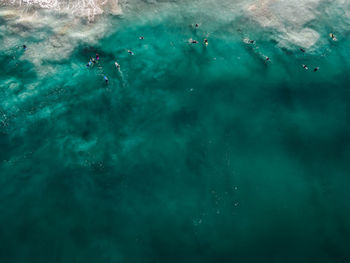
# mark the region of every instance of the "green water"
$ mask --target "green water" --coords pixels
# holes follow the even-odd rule
[[[254,21],[238,18],[215,18],[198,11],[186,11],[180,8],[166,12],[151,12],[141,15],[137,9],[120,17],[107,17],[109,28],[92,43],[81,40],[75,42],[67,56],[55,50],[55,46],[39,43],[55,37],[52,29],[45,27],[33,29],[24,37],[7,24],[11,20],[0,18],[0,88],[0,262],[259,262],[350,262],[350,219],[349,170],[350,139],[349,40],[346,34],[335,43],[328,38],[329,26],[327,21],[315,27],[322,36],[316,49],[302,54],[297,48],[287,49],[279,47],[269,34],[277,33],[259,29]],[[86,64],[97,52],[101,60],[92,68],[86,68]],[[255,45],[247,45],[242,40],[245,36],[257,40]],[[188,43],[190,38],[200,40],[195,46]],[[114,67],[115,60],[121,65],[120,72]],[[205,37],[210,41],[206,48],[202,41]],[[103,79],[105,74],[110,79],[107,86]],[[188,26],[199,21],[198,29]],[[272,62],[266,62],[263,55],[268,55]],[[35,58],[40,53],[44,54],[38,62]],[[28,47],[25,52],[21,47],[24,42]],[[134,57],[127,53],[128,48],[134,52]],[[301,64],[307,64],[310,69],[304,70]],[[315,66],[321,67],[318,72],[312,72]]]

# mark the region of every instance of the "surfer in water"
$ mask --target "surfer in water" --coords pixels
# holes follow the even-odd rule
[[[27,47],[28,46],[24,45],[22,46],[25,51],[27,48]]]
[[[115,61],[115,65],[118,70],[120,70],[120,65],[116,62]]]
[[[244,43],[249,44],[255,44],[255,41],[248,38],[244,38],[243,41]]]
[[[126,51],[131,55],[134,55],[134,53],[130,50]]]
[[[195,40],[190,39],[190,43],[195,44],[199,43],[197,42],[199,41]]]
[[[308,70],[308,66],[304,64],[302,64],[302,67],[306,70]]]
[[[204,43],[207,47],[208,45],[208,41],[205,37],[204,42]]]
[[[99,58],[99,54],[96,53],[96,59],[98,62]]]
[[[333,41],[337,41],[337,40],[336,36],[332,33],[330,33],[330,37],[331,37]]]
[[[139,38],[140,40],[144,40],[144,36],[140,36]]]
[[[307,52],[302,48],[299,49],[299,50],[304,53]]]
[[[316,72],[321,68],[317,67],[315,69],[314,67],[314,72]]]
[[[109,82],[109,81],[106,75],[105,77],[104,75],[104,79],[107,85]]]

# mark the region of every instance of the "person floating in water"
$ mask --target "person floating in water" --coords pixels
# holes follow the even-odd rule
[[[304,53],[307,52],[302,48],[300,48],[300,51]]]
[[[97,61],[93,58],[91,58],[90,60],[94,65],[96,62]]]
[[[134,55],[134,53],[130,50],[126,51],[131,55]]]
[[[140,40],[144,40],[144,36],[140,36],[139,38]]]
[[[248,38],[244,38],[243,41],[244,42],[247,44],[254,44],[255,42],[255,41]]]
[[[199,26],[199,24],[196,23],[195,26],[197,29]]]
[[[304,64],[301,66],[306,70],[308,70],[308,66]]]
[[[120,69],[120,65],[116,62],[115,61],[115,66],[119,69]]]
[[[337,41],[337,40],[336,36],[332,33],[330,33],[330,37],[331,37],[333,41]]]
[[[199,42],[196,40],[191,40],[193,39],[190,40],[192,44],[197,44]]]
[[[88,67],[92,66],[92,61],[91,60],[87,63],[86,67]]]
[[[27,48],[27,46],[25,45],[23,45],[23,49],[26,50]]]
[[[321,68],[317,67],[315,69],[314,67],[314,72],[316,72]]]
[[[267,56],[265,56],[265,60],[268,62],[271,61],[269,57]]]
[[[100,54],[96,53],[96,59],[97,61],[101,58],[99,58],[99,55]]]
[[[109,81],[106,75],[105,77],[104,75],[104,79],[107,85],[109,82]]]
[[[208,41],[205,37],[204,42],[204,43],[207,47],[208,45]]]

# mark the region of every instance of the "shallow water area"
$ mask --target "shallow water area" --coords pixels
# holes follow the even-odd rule
[[[102,13],[83,16],[70,11],[38,6],[38,0],[32,6],[28,1],[0,7],[0,123],[0,262],[290,262],[348,262],[350,258],[348,248],[350,227],[349,178],[350,131],[349,104],[349,7],[347,1],[208,1],[132,1],[118,1],[119,15],[105,10],[106,5],[100,2]],[[69,1],[73,4],[86,4],[90,1]],[[59,6],[66,2],[46,1]],[[329,33],[335,33],[337,41],[332,40]]]

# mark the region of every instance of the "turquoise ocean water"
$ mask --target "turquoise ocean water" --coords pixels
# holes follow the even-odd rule
[[[346,1],[292,1],[286,6],[279,6],[275,3],[252,7],[253,1],[134,1],[120,3],[121,13],[96,15],[93,19],[29,5],[23,7],[4,5],[0,8],[0,194],[0,262],[213,262],[350,262],[350,169],[349,165],[350,147],[350,42],[349,37],[350,9]],[[91,69],[85,66],[97,52],[101,59]],[[329,38],[330,31],[336,35],[337,42]],[[244,39],[253,39],[255,44],[247,44]],[[199,44],[189,44],[190,39],[198,40]],[[108,86],[104,81],[103,76],[109,77]],[[114,62],[120,63],[120,70],[116,69]],[[205,37],[210,45],[202,44]]]

